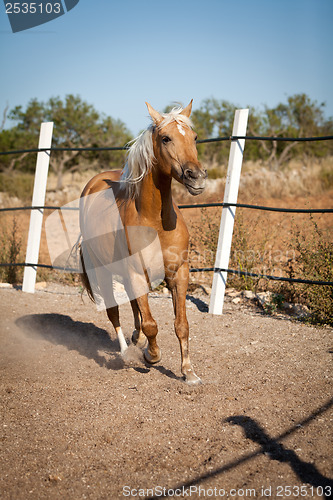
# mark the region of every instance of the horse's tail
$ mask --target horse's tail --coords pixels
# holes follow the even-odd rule
[[[86,270],[84,262],[83,251],[84,243],[83,239],[80,243],[79,247],[80,257],[80,274],[82,283],[87,292],[90,299],[94,302],[95,302],[94,296]]]

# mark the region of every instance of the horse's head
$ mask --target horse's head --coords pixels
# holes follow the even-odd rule
[[[175,109],[166,114],[161,114],[154,109],[146,102],[149,113],[154,123],[153,132],[153,142],[154,154],[161,172],[166,175],[174,178],[179,182],[183,184],[192,195],[197,195],[202,193],[204,189],[207,176],[207,170],[203,168],[198,160],[196,144],[197,134],[192,130],[190,117],[192,106],[192,100],[189,105],[183,109]]]

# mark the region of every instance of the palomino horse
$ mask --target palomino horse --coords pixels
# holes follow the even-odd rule
[[[175,317],[174,328],[180,344],[181,358],[181,371],[187,384],[197,384],[201,382],[193,370],[189,355],[189,327],[186,315],[186,295],[189,278],[188,253],[189,234],[183,216],[172,198],[171,187],[172,178],[183,184],[192,195],[197,195],[203,192],[208,172],[198,162],[196,143],[196,135],[192,128],[190,117],[192,106],[192,100],[186,108],[175,108],[169,113],[161,114],[146,103],[153,123],[133,142],[128,152],[126,165],[122,171],[114,171],[102,172],[91,179],[85,187],[81,195],[80,220],[82,239],[80,255],[84,282],[90,296],[96,298],[91,281],[91,275],[87,271],[87,261],[90,260],[90,268],[112,260],[117,252],[119,261],[119,246],[116,239],[90,238],[96,243],[92,246],[88,240],[92,233],[87,234],[87,225],[94,229],[101,221],[111,220],[112,216],[110,212],[98,209],[89,217],[91,204],[85,202],[91,196],[103,192],[104,200],[112,199],[120,217],[120,226],[123,230],[123,238],[126,242],[126,252],[132,257],[136,251],[133,247],[139,244],[139,251],[144,247],[139,242],[148,239],[147,248],[154,239],[152,235],[157,234],[162,258],[163,276],[172,295]],[[156,340],[158,329],[149,307],[147,290],[139,287],[130,298],[134,317],[135,329],[131,340],[142,348],[148,338],[148,345],[144,352],[145,360],[151,364],[159,362],[161,358],[161,353]],[[111,301],[105,307],[118,337],[122,354],[126,351],[127,345],[120,326],[118,304]],[[128,282],[130,288],[140,281],[130,272]],[[149,273],[145,267],[143,276],[146,284],[151,281]],[[97,282],[103,299],[107,292],[106,287]],[[136,231],[134,238],[130,236],[130,228],[146,229],[144,232]],[[103,281],[106,275],[103,271],[94,279]],[[120,235],[119,225],[117,221],[112,230]],[[110,198],[105,198],[106,189],[112,192]],[[147,260],[154,259],[154,249]],[[112,292],[112,283],[107,282],[109,288]]]

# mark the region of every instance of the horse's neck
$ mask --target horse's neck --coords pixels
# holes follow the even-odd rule
[[[174,219],[175,215],[173,207],[171,188],[171,179],[164,177],[155,168],[155,171],[150,173],[143,179],[139,197],[136,204],[139,216],[155,224],[161,221],[163,227],[169,227],[170,225],[174,225]]]

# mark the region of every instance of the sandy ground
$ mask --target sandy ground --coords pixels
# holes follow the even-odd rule
[[[0,367],[1,371],[0,499],[106,499],[172,496],[181,498],[328,498],[332,483],[332,413],[331,384],[332,329],[308,326],[281,316],[270,318],[254,307],[233,304],[228,298],[223,317],[207,314],[207,296],[188,297],[188,315],[190,324],[192,361],[204,384],[194,388],[186,386],[180,376],[180,359],[178,343],[173,331],[173,318],[170,296],[154,294],[151,298],[152,311],[159,324],[159,340],[163,355],[161,363],[153,367],[145,366],[141,351],[134,346],[130,348],[131,361],[125,365],[119,354],[118,343],[103,312],[98,312],[85,295],[82,299],[76,288],[51,284],[33,295],[12,289],[0,289],[1,327]],[[131,310],[126,304],[122,309],[123,327],[129,339],[132,332]]]

